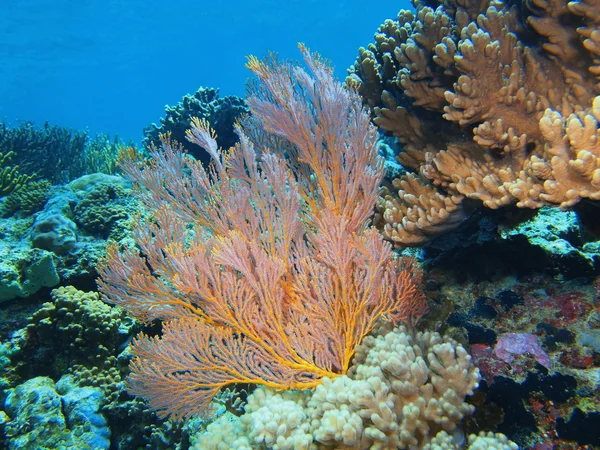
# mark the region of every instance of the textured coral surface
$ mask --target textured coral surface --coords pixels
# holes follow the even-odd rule
[[[439,3],[416,0],[416,13],[402,10],[396,20],[386,20],[375,36],[375,43],[363,48],[347,82],[358,87],[378,126],[395,137],[404,149],[397,159],[413,173],[394,180],[392,189],[384,193],[379,205],[378,224],[389,239],[402,246],[421,245],[459,225],[469,212],[466,198],[493,209],[510,204],[525,208],[537,208],[547,204],[569,209],[583,198],[600,200],[600,149],[598,141],[598,123],[600,119],[599,74],[599,5],[597,1],[537,0],[514,4],[497,1],[449,0]]]

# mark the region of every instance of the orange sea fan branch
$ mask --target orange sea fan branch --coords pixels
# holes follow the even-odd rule
[[[205,412],[218,389],[233,383],[254,383],[282,389],[315,387],[324,376],[332,378],[346,373],[357,346],[381,318],[411,322],[423,312],[415,278],[396,262],[391,248],[369,224],[383,174],[383,162],[377,154],[375,129],[357,94],[334,81],[331,69],[301,46],[308,70],[250,59],[248,64],[264,86],[252,92],[248,102],[254,115],[249,136],[242,125],[236,128],[241,141],[226,154],[217,147],[214,134],[203,121],[193,120],[187,138],[206,148],[214,161],[208,169],[183,153],[179,145],[164,136],[162,148],[149,148],[150,160],[145,162],[131,152],[123,157],[122,165],[126,174],[140,187],[139,195],[150,214],[150,219],[137,221],[133,235],[139,249],[119,251],[115,245],[108,248],[107,258],[100,266],[99,286],[106,300],[119,304],[143,320],[163,320],[163,334],[159,337],[140,336],[133,344],[132,374],[129,380],[130,392],[146,397],[159,414],[182,417]],[[255,142],[271,142],[273,147],[256,149]]]

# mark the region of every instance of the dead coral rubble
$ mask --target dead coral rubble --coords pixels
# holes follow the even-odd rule
[[[375,43],[361,49],[347,82],[357,87],[373,114],[375,123],[383,130],[395,136],[404,149],[397,159],[413,173],[393,182],[396,192],[384,191],[378,206],[377,224],[388,238],[400,246],[422,245],[438,235],[454,228],[466,217],[464,198],[475,199],[494,209],[510,204],[525,208],[539,208],[546,204],[568,209],[584,198],[600,200],[600,149],[598,125],[600,116],[600,0],[530,0],[509,5],[498,1],[472,0],[446,0],[437,6],[432,2],[413,0],[417,12],[400,11],[397,21],[387,20],[375,36]]]

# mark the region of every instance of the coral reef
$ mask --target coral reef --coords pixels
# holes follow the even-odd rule
[[[600,199],[600,152],[598,137],[600,106],[598,75],[598,7],[594,1],[532,1],[519,4],[497,1],[447,0],[436,7],[427,2],[415,0],[416,14],[402,9],[397,21],[387,20],[375,36],[376,43],[363,48],[347,82],[357,87],[373,113],[375,123],[383,130],[395,136],[403,147],[398,160],[413,172],[393,181],[393,187],[382,195],[376,222],[388,239],[401,246],[422,245],[458,226],[475,206],[482,205],[494,209],[513,204],[523,208],[537,208],[548,205],[570,208],[582,199]]]
[[[465,402],[465,397],[472,394],[479,381],[479,374],[466,351],[455,341],[430,332],[411,335],[403,326],[375,337],[367,337],[359,347],[348,375],[331,380],[327,378],[312,393],[292,392],[281,393],[261,387],[251,394],[245,407],[245,413],[234,426],[226,426],[226,415],[197,438],[197,449],[218,449],[220,442],[227,442],[228,448],[277,448],[281,450],[331,448],[387,448],[392,449],[421,448],[442,430],[452,432],[461,422],[463,418],[473,412],[473,407]]]
[[[9,300],[20,297],[22,298],[31,296],[44,287],[55,287],[60,281],[56,263],[54,256],[49,252],[37,249],[16,249],[9,245],[0,245],[0,302]]]
[[[94,139],[88,141],[84,150],[83,166],[78,172],[79,176],[86,174],[102,173],[109,175],[115,175],[118,171],[118,161],[120,153],[124,148],[133,146],[133,142],[126,143],[117,136],[111,139],[109,135],[105,134],[97,134]]]
[[[70,187],[78,192],[80,201],[73,207],[74,218],[78,228],[92,235],[101,237],[105,239],[112,239],[118,241],[125,236],[127,219],[131,216],[131,210],[128,206],[133,200],[128,197],[127,189],[120,181],[114,182],[103,177],[93,183],[89,183],[90,177],[98,177],[90,174],[85,182],[87,187],[81,188],[84,178],[80,178],[78,184],[70,183]]]
[[[4,349],[6,359],[2,364],[3,374],[2,383],[11,386],[36,376],[47,376],[57,380],[63,375],[86,372],[90,374],[79,385],[100,387],[103,383],[91,384],[91,380],[103,378],[99,373],[90,373],[97,369],[108,370],[118,366],[115,358],[123,351],[133,334],[139,330],[139,324],[128,318],[122,310],[111,307],[99,300],[99,294],[92,292],[86,293],[69,286],[55,289],[51,292],[52,302],[47,302],[38,307],[25,322],[25,327],[12,333],[9,346]]]
[[[537,271],[552,268],[558,269],[561,275],[566,278],[587,276],[600,272],[600,245],[596,237],[586,229],[580,214],[574,211],[562,211],[556,208],[542,207],[531,219],[512,226],[503,225],[498,227],[498,244],[511,247],[516,254],[522,253],[518,248],[527,248],[528,255],[538,254],[534,257],[540,262]]]
[[[221,98],[218,89],[200,87],[193,95],[185,95],[180,103],[174,106],[166,106],[165,117],[160,119],[160,125],[152,124],[144,130],[144,137],[143,145],[148,148],[151,144],[160,147],[161,143],[160,135],[168,133],[172,139],[182,144],[185,149],[196,158],[208,164],[210,160],[209,154],[201,147],[186,139],[186,132],[190,127],[192,118],[195,117],[206,120],[215,131],[217,141],[220,147],[227,149],[233,146],[239,140],[234,131],[234,123],[243,116],[249,113],[245,100],[236,96],[228,96]]]
[[[40,214],[35,220],[30,238],[33,247],[46,250],[52,252],[57,255],[62,255],[76,252],[81,248],[77,242],[77,226],[73,221],[63,215],[51,213],[49,214]]]
[[[19,123],[17,127],[9,127],[6,122],[0,122],[0,155],[10,156],[13,169],[18,166],[21,177],[27,176],[49,180],[53,184],[65,183],[87,174],[98,172],[113,174],[116,169],[116,161],[121,148],[125,145],[117,136],[112,140],[106,135],[101,134],[92,139],[87,133],[63,127],[51,125],[47,122],[42,126],[37,126],[31,122],[24,121]],[[5,175],[16,176],[16,172],[9,172],[5,169]],[[0,157],[0,163],[3,167],[7,162]]]
[[[136,183],[137,200],[129,181],[114,175],[123,142],[49,125],[0,127],[0,448],[231,449],[479,449],[588,450],[600,447],[600,231],[597,200],[600,193],[600,83],[600,4],[595,0],[506,0],[415,0],[415,9],[383,24],[370,48],[363,50],[346,83],[357,88],[384,136],[380,141],[356,93],[342,90],[320,58],[308,57],[311,72],[269,59],[248,61],[258,80],[248,86],[250,115],[244,101],[204,88],[167,110],[161,125],[146,130],[150,151],[123,150],[124,172]],[[146,324],[101,301],[93,280],[107,241],[111,241],[112,287],[106,298],[127,307]],[[377,202],[375,223],[397,247],[428,245],[396,252],[367,222]],[[412,289],[418,282],[426,294]]]
[[[59,282],[89,286],[96,275],[95,264],[105,252],[106,239],[118,242],[127,239],[129,231],[129,219],[139,208],[139,204],[129,194],[130,183],[118,176],[97,173],[83,176],[64,186],[54,186],[45,191],[47,183],[43,183],[39,190],[28,196],[26,191],[14,193],[3,199],[2,208],[6,212],[5,217],[0,217],[0,234],[2,238],[0,245],[0,302],[18,297],[29,297],[43,287],[55,287]],[[31,203],[20,205],[14,204],[21,199],[31,199]],[[21,208],[32,207],[31,215]],[[43,209],[33,212],[43,202]]]
[[[127,316],[122,310],[110,306],[99,300],[97,293],[79,291],[71,287],[62,287],[52,291],[53,302],[44,303],[28,320],[25,328],[13,332],[11,339],[0,344],[0,386],[0,404],[4,404],[4,409],[0,408],[0,431],[4,431],[5,445],[9,448],[106,448],[111,444],[123,450],[148,447],[166,450],[187,439],[183,424],[159,420],[141,399],[126,395],[124,379],[130,355],[126,345],[142,326]],[[95,441],[87,447],[89,438]]]
[[[512,206],[496,210],[481,209],[475,212],[457,229],[440,236],[423,248],[402,249],[402,253],[415,255],[425,267],[437,267],[455,275],[459,281],[465,278],[482,280],[495,279],[501,274],[521,277],[536,273],[544,273],[567,280],[575,278],[594,276],[600,272],[600,235],[595,228],[597,224],[595,206],[586,204],[592,210],[588,212],[579,206],[576,211],[571,210],[563,211],[558,208],[545,207],[535,210],[526,210]]]
[[[600,319],[599,304],[600,282],[598,277],[583,277],[567,280],[540,272],[515,276],[514,271],[502,276],[497,273],[492,279],[464,278],[463,273],[450,272],[447,267],[434,265],[427,271],[429,312],[423,325],[427,327],[437,326],[462,343],[472,356],[474,365],[480,369],[482,380],[472,402],[477,408],[471,419],[467,418],[464,425],[466,433],[479,433],[483,428],[501,432],[524,448],[592,448],[600,444],[597,436],[583,431],[593,426],[600,403]],[[486,257],[500,266],[496,254],[488,253]]]
[[[517,450],[518,446],[512,442],[504,435],[500,433],[482,432],[477,435],[470,435],[468,438],[468,450]],[[442,431],[429,443],[422,447],[422,450],[457,450],[461,447],[456,443],[454,438],[444,431]]]

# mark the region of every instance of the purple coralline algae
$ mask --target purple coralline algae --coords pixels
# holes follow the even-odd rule
[[[547,368],[551,368],[551,361],[549,356],[540,346],[537,336],[529,333],[507,333],[500,336],[494,349],[498,358],[508,363],[512,363],[516,355],[520,355],[531,354],[537,362]]]

